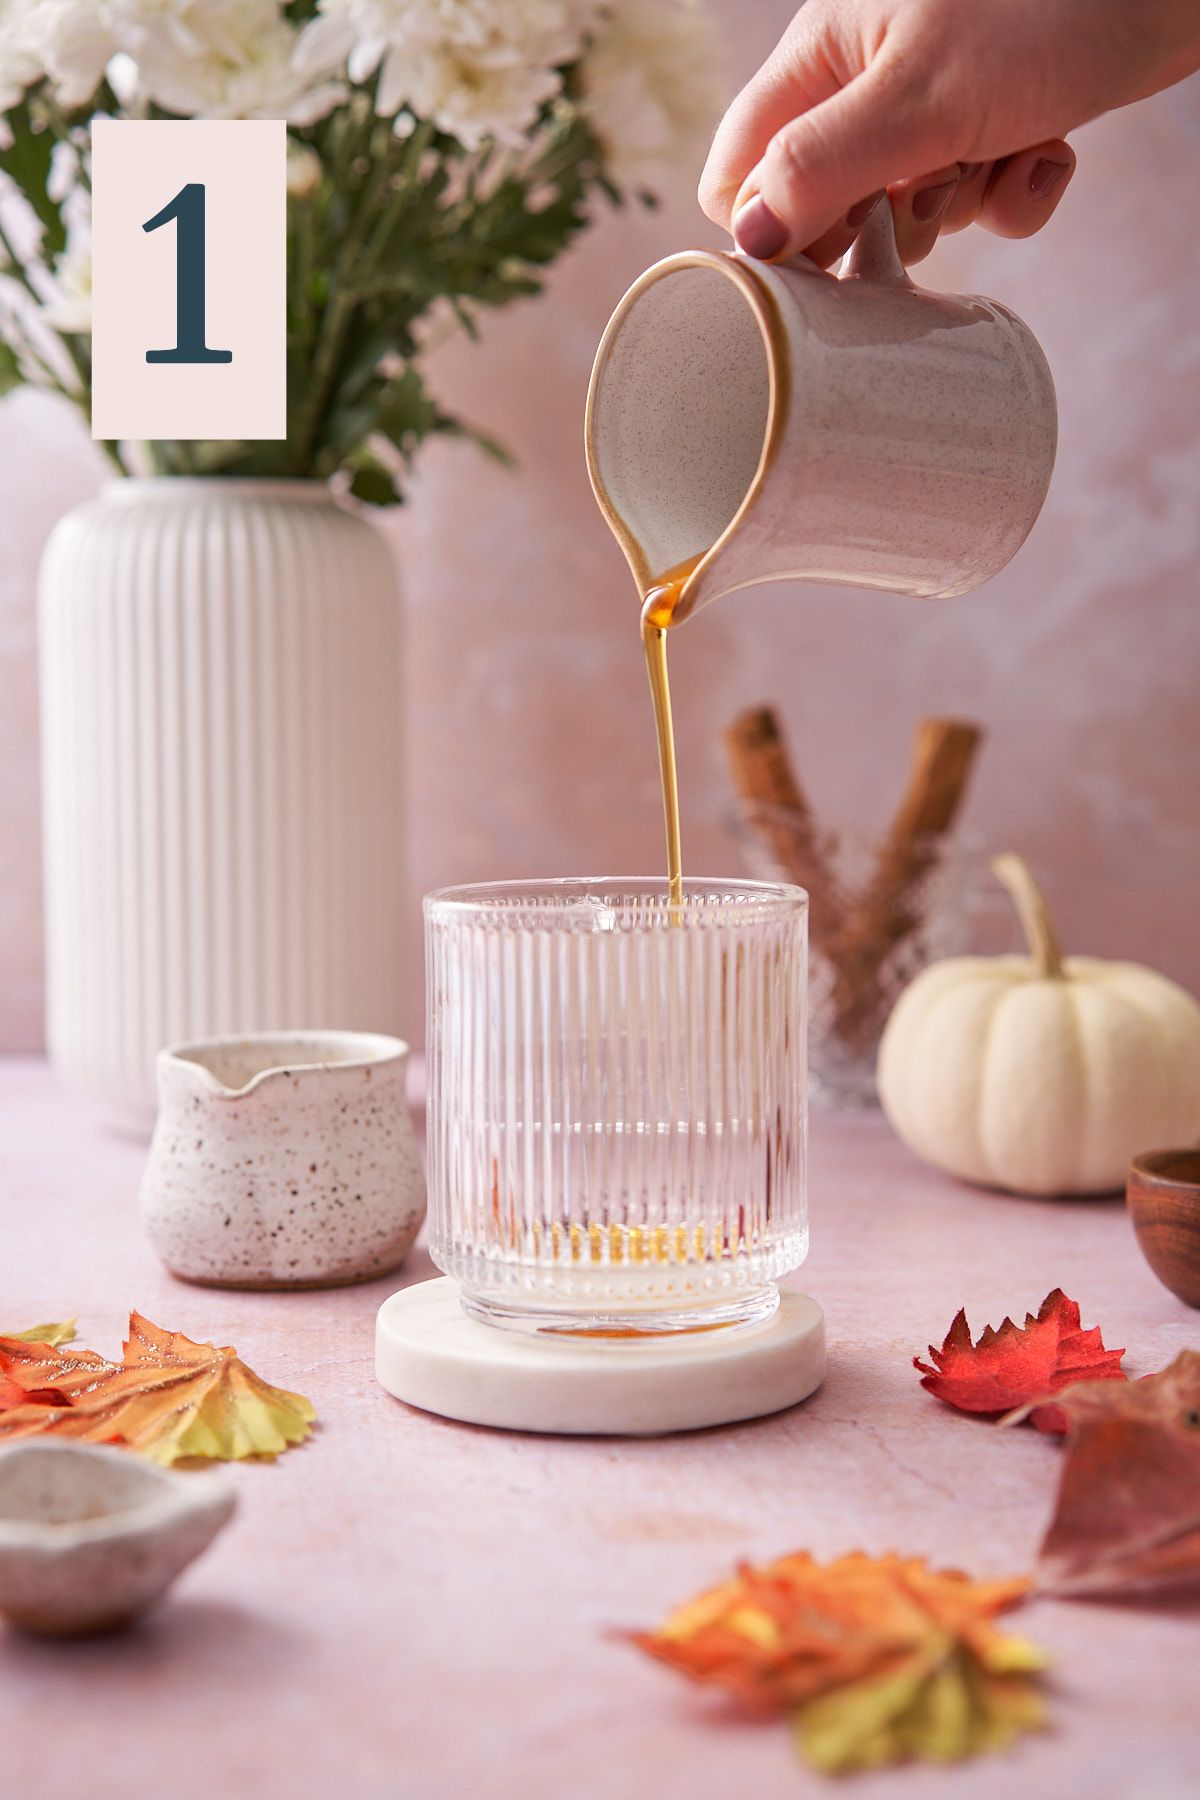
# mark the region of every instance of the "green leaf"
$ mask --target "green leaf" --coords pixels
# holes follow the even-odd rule
[[[388,381],[379,392],[377,399],[377,413],[380,429],[400,449],[413,446],[437,426],[438,408],[425,389],[423,378],[415,365],[409,364],[400,375]]]
[[[403,495],[397,490],[392,473],[374,458],[364,458],[354,472],[349,491],[357,498],[371,505],[384,506],[396,504],[402,501]]]
[[[52,156],[56,140],[53,132],[47,127],[34,130],[27,101],[5,115],[12,141],[0,150],[0,169],[11,178],[36,215],[42,227],[42,256],[49,265],[65,246],[66,232],[58,203],[51,198],[47,190]]]
[[[466,421],[445,418],[439,427],[446,434],[464,439],[472,443],[492,460],[508,470],[516,467],[516,459],[512,453],[502,442]]]

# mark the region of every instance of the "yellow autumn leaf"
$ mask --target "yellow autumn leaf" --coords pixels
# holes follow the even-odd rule
[[[854,1553],[825,1566],[801,1552],[762,1567],[743,1567],[735,1579],[676,1610],[657,1633],[637,1634],[634,1641],[663,1662],[700,1681],[720,1686],[753,1705],[790,1712],[799,1748],[814,1766],[827,1772],[874,1767],[908,1759],[948,1762],[1002,1747],[1043,1721],[1042,1699],[1030,1679],[1046,1666],[1036,1647],[994,1629],[993,1616],[1021,1600],[1030,1586],[1025,1580],[978,1583],[955,1571],[932,1571],[922,1560]]]
[[[76,1336],[75,1319],[62,1322],[42,1324],[21,1332],[6,1334],[21,1342],[32,1343],[44,1343],[54,1347],[74,1340]]]
[[[969,1649],[948,1639],[893,1677],[866,1679],[807,1703],[795,1712],[793,1722],[797,1745],[811,1764],[826,1773],[840,1773],[914,1760],[947,1763],[1006,1748],[1018,1736],[1045,1724],[1043,1699],[1027,1677],[1045,1668],[1043,1653],[1022,1639],[1003,1638],[1008,1671],[1002,1674],[987,1671]]]
[[[30,1345],[17,1338],[0,1339],[0,1381],[7,1382],[8,1408],[0,1410],[0,1440],[46,1434],[106,1442],[123,1442],[155,1462],[166,1465],[189,1456],[230,1460],[253,1456],[273,1456],[308,1436],[315,1409],[306,1397],[267,1384],[238,1358],[234,1348],[194,1342],[182,1334],[165,1332],[134,1311],[122,1363],[115,1365],[89,1351],[55,1351],[43,1341]],[[14,1387],[29,1393],[29,1404],[11,1405]]]

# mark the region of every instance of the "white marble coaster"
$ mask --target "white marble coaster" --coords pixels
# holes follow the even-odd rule
[[[811,1297],[784,1290],[776,1315],[766,1324],[674,1337],[614,1341],[509,1331],[475,1321],[463,1313],[457,1283],[442,1276],[394,1293],[380,1308],[376,1329],[376,1375],[385,1390],[415,1407],[461,1421],[513,1430],[558,1434],[655,1435],[746,1420],[785,1409],[811,1395],[823,1380],[826,1364],[823,1312]]]

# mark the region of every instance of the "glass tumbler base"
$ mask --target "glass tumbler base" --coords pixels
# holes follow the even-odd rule
[[[666,1337],[729,1330],[767,1323],[775,1316],[780,1304],[779,1288],[772,1282],[717,1303],[686,1308],[592,1309],[565,1310],[531,1307],[509,1298],[499,1298],[461,1290],[462,1308],[470,1318],[493,1327],[542,1335],[606,1339]]]

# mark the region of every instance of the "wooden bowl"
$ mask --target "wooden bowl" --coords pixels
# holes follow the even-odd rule
[[[1189,1305],[1200,1308],[1200,1146],[1145,1153],[1134,1159],[1127,1174],[1127,1203],[1139,1244],[1148,1264],[1165,1286]]]

